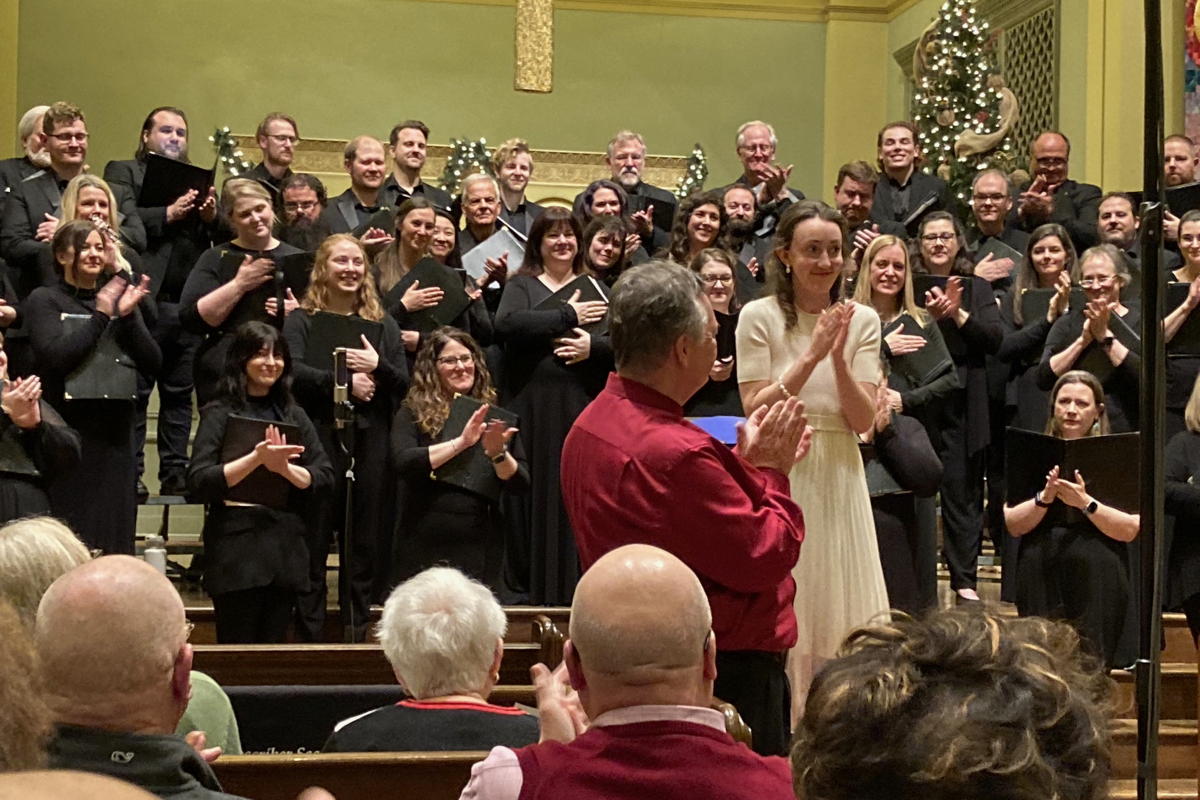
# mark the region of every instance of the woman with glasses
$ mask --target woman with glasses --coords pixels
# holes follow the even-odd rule
[[[962,386],[946,396],[936,427],[935,446],[944,466],[941,500],[945,557],[949,567],[951,587],[961,602],[977,602],[976,567],[982,545],[985,456],[991,438],[986,359],[997,352],[1004,334],[990,283],[973,275],[973,266],[966,256],[964,234],[956,218],[943,210],[927,214],[918,226],[917,252],[913,260],[913,272],[948,277],[945,290],[935,287],[923,298],[925,310],[937,321]]]
[[[486,419],[487,405],[496,402],[496,393],[480,347],[468,334],[455,328],[440,327],[427,336],[415,361],[412,387],[392,422],[391,456],[403,488],[393,548],[393,583],[398,583],[435,564],[448,564],[495,589],[502,587],[503,528],[499,503],[450,483],[434,479],[433,473],[452,459],[472,450],[483,450],[505,494],[528,489],[529,476],[517,428]],[[444,429],[454,397],[461,394],[484,403],[462,431],[451,437]]]
[[[1112,244],[1101,244],[1088,249],[1078,260],[1074,276],[1086,295],[1086,307],[1072,311],[1056,320],[1047,337],[1045,349],[1037,371],[1038,386],[1045,390],[1053,389],[1059,377],[1070,371],[1087,367],[1098,379],[1104,390],[1104,404],[1110,428],[1114,432],[1135,431],[1138,425],[1140,356],[1136,334],[1140,329],[1140,310],[1122,303],[1121,292],[1130,282],[1131,276],[1125,255]]]
[[[718,321],[718,351],[707,381],[691,398],[685,406],[685,416],[744,416],[739,391],[735,355],[735,335],[741,306],[735,292],[735,274],[736,260],[731,253],[721,248],[705,248],[692,259],[689,267],[699,276]]]

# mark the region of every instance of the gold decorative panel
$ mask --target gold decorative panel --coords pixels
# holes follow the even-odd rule
[[[1020,100],[1022,113],[1013,133],[1013,142],[1018,154],[1026,153],[1033,138],[1043,130],[1056,129],[1058,120],[1057,21],[1057,7],[1048,7],[1004,29],[1000,44],[1000,63],[1009,86]]]
[[[554,0],[517,0],[515,12],[515,45],[514,88],[520,91],[548,93],[552,91],[553,84],[554,28]]]

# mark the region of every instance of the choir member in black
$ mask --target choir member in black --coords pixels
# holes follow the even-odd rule
[[[513,138],[501,143],[492,154],[492,167],[499,183],[502,205],[500,213],[502,219],[523,235],[527,234],[533,220],[544,212],[544,206],[527,199],[526,192],[535,165],[527,142],[519,138]]]
[[[611,216],[599,216],[590,221],[584,230],[582,249],[585,269],[607,287],[611,289],[622,272],[629,266],[626,249],[626,237],[628,227],[622,218]]]
[[[226,351],[234,333],[227,321],[241,318],[246,294],[272,280],[276,267],[273,261],[302,251],[282,242],[273,235],[275,220],[271,194],[258,180],[232,179],[222,188],[221,209],[236,236],[229,243],[211,248],[202,255],[187,278],[180,299],[180,324],[186,330],[206,336],[196,353],[194,371],[197,399],[201,406],[215,398],[217,383],[223,371]],[[241,255],[242,261],[232,278],[225,278],[221,271],[222,256],[227,252]],[[267,301],[267,313],[274,315],[275,298]],[[296,301],[288,289],[289,300]]]
[[[194,188],[185,191],[166,206],[137,206],[137,214],[145,227],[148,243],[143,259],[152,280],[151,289],[157,312],[151,331],[162,352],[162,368],[158,376],[141,375],[139,381],[137,437],[140,478],[143,471],[147,408],[152,390],[157,382],[159,401],[157,440],[161,495],[181,494],[184,489],[192,415],[193,364],[200,337],[180,327],[179,301],[186,278],[201,254],[210,246],[217,209],[216,193],[211,187],[203,197]],[[151,154],[188,162],[188,122],[184,111],[174,107],[157,107],[144,120],[133,160],[108,162],[104,170],[105,180],[137,199],[140,195]]]
[[[429,254],[446,266],[457,270],[462,269],[462,261],[457,239],[457,228],[453,219],[447,211],[436,210],[434,230],[430,238],[428,249]]]
[[[1183,264],[1171,273],[1169,280],[1191,284],[1188,294],[1184,302],[1164,318],[1164,338],[1169,343],[1200,302],[1200,210],[1191,210],[1181,216],[1178,227],[1178,242]],[[1166,408],[1167,439],[1186,429],[1184,411],[1191,393],[1191,388],[1200,372],[1200,355],[1179,354],[1170,356],[1167,361],[1167,385]]]
[[[583,272],[579,225],[564,209],[550,208],[532,224],[522,268],[508,280],[496,318],[496,330],[504,349],[504,384],[501,388],[501,405],[520,416],[522,446],[530,461],[531,493],[509,501],[508,580],[518,596],[534,604],[569,604],[579,573],[574,536],[561,496],[559,478],[562,443],[576,417],[600,390],[613,362],[608,336],[592,336],[578,326],[600,322],[607,312],[607,303],[601,301],[581,302],[577,296],[560,308],[540,309],[536,306]]]
[[[1043,431],[1047,420],[1049,390],[1038,387],[1037,368],[1053,323],[1068,312],[1071,286],[1071,276],[1075,269],[1076,255],[1067,230],[1056,223],[1048,223],[1037,228],[1029,235],[1023,261],[1016,270],[1013,286],[999,297],[999,309],[1005,335],[996,358],[1007,367],[1003,371],[1006,388],[1004,424],[1030,431]],[[1045,315],[1027,320],[1022,309],[1022,298],[1025,290],[1054,289],[1055,293]]]
[[[595,218],[601,216],[616,216],[627,222],[629,233],[627,233],[626,250],[632,263],[637,264],[647,260],[651,251],[655,246],[653,241],[644,241],[631,223],[628,195],[619,183],[607,179],[592,181],[577,198],[577,209],[576,216],[581,229],[585,227]],[[659,233],[656,229],[652,228],[652,232]],[[664,247],[666,242],[664,237],[663,241]]]
[[[139,304],[150,295],[148,275],[135,285],[118,276],[103,281],[116,256],[115,248],[91,222],[74,220],[57,229],[51,244],[62,281],[55,287],[38,287],[23,304],[32,347],[47,400],[81,436],[81,467],[57,476],[49,488],[53,514],[64,519],[88,546],[112,554],[133,554],[136,519],[136,461],[133,443],[135,408],[132,399],[65,399],[66,378],[88,360],[109,328],[118,346],[139,371],[156,372],[162,356],[143,319]],[[78,315],[87,319],[80,327],[67,327],[64,315]]]
[[[1056,465],[1047,475],[1044,487],[1032,497],[1010,497],[1003,513],[1009,532],[1022,540],[1017,563],[1017,605],[1020,616],[1040,616],[1070,621],[1079,631],[1085,647],[1101,658],[1108,668],[1130,664],[1133,656],[1119,652],[1130,600],[1127,544],[1138,535],[1139,517],[1099,502],[1088,493],[1084,474],[1062,475]],[[1109,433],[1103,389],[1092,374],[1076,369],[1063,374],[1053,386],[1047,434],[1068,440]],[[1079,522],[1058,525],[1045,522],[1046,510],[1058,503],[1080,510],[1086,518]]]
[[[971,243],[971,250],[976,251],[994,241],[1007,246],[1018,253],[1025,253],[1030,235],[1010,224],[1010,213],[1012,209],[1011,186],[1007,175],[999,169],[988,169],[978,173],[972,181],[971,209],[978,234]],[[976,264],[975,274],[989,281],[997,292],[1008,289],[1013,283],[1013,271],[1016,265],[1011,258],[995,258],[990,254]]]
[[[50,166],[50,158],[41,137],[44,115],[50,106],[37,105],[30,108],[21,116],[17,128],[22,154],[14,157],[0,160],[0,215],[2,215],[6,195],[25,178]]]
[[[682,200],[677,209],[668,245],[664,250],[655,255],[660,258],[664,258],[686,267],[703,250],[710,247],[723,246],[727,218],[722,199],[717,192],[697,192]]]
[[[875,234],[860,255],[863,265],[856,281],[854,299],[875,309],[885,330],[893,326],[882,342],[883,362],[888,365],[883,390],[889,407],[898,419],[912,418],[924,428],[926,440],[936,448],[945,447],[940,434],[946,405],[962,386],[959,372],[955,367],[917,383],[891,367],[895,360],[928,346],[945,347],[942,329],[919,304],[914,294],[908,251],[899,237],[888,234]],[[937,601],[937,521],[935,492],[908,495],[914,508],[913,562],[923,566],[913,572],[918,608],[933,607]],[[902,315],[910,317],[922,327],[924,335],[906,334],[897,322]],[[885,582],[896,583],[896,577],[888,578],[888,567],[885,563]],[[911,427],[906,421],[899,426]],[[932,571],[923,567],[933,564]]]
[[[1094,348],[1100,351],[1100,358],[1112,365],[1103,381],[1105,415],[1114,433],[1136,430],[1138,424],[1140,353],[1130,348],[1114,335],[1112,317],[1117,317],[1136,335],[1140,330],[1140,310],[1122,303],[1121,292],[1129,284],[1130,274],[1124,254],[1111,244],[1093,246],[1080,256],[1074,277],[1085,293],[1088,302],[1085,308],[1072,311],[1056,320],[1048,334],[1042,358],[1037,370],[1038,387],[1050,390],[1061,375],[1075,369],[1085,354]]]
[[[332,469],[313,424],[290,394],[292,363],[287,343],[280,331],[266,323],[251,321],[240,326],[232,337],[214,400],[202,408],[188,474],[189,494],[207,504],[204,528],[205,560],[203,586],[212,598],[219,643],[275,643],[284,641],[297,594],[309,586],[306,515],[332,482]],[[268,425],[263,439],[249,452],[228,462],[221,461],[227,423],[233,415],[298,426],[300,440],[291,442],[273,425]],[[291,484],[285,508],[227,500],[230,491],[261,467]]]
[[[977,601],[976,568],[982,542],[985,456],[990,437],[989,406],[987,391],[986,357],[997,352],[1004,334],[989,282],[972,276],[973,266],[965,255],[965,240],[958,220],[944,210],[927,213],[918,224],[919,257],[914,262],[914,271],[957,278],[948,282],[946,292],[934,287],[926,299],[926,308],[938,323],[963,386],[947,396],[938,425],[940,436],[938,454],[944,467],[941,501],[944,536],[943,547],[950,574],[951,587],[963,601]],[[970,282],[970,307],[965,306],[962,286]]]
[[[503,482],[504,494],[525,492],[529,485],[529,473],[516,429],[486,418],[486,404],[473,415],[462,432],[450,439],[442,435],[454,396],[461,394],[491,405],[497,398],[479,345],[464,331],[444,326],[429,334],[415,362],[412,387],[394,419],[391,432],[391,456],[401,482],[399,514],[393,549],[393,582],[401,581],[432,565],[448,563],[496,590],[503,586],[504,529],[499,505],[479,494],[432,477],[432,472],[467,450],[480,447],[491,460],[496,477]]]
[[[925,160],[920,150],[918,130],[912,122],[898,121],[887,124],[881,129],[877,138],[877,155],[881,175],[875,189],[870,219],[882,224],[886,222],[896,223],[905,227],[910,235],[920,235],[919,223],[929,211],[945,209],[949,204],[949,192],[945,181],[920,169]]]
[[[142,258],[134,248],[124,237],[121,225],[123,218],[112,190],[106,181],[92,173],[82,173],[69,181],[62,194],[62,218],[59,225],[72,220],[85,220],[93,223],[104,232],[120,246],[115,248],[113,262],[110,266],[110,271],[125,273],[125,277],[136,282],[144,271]],[[53,269],[53,254],[48,250],[41,255],[49,268]]]
[[[876,536],[890,607],[915,615],[936,606],[937,558],[935,528],[924,523],[919,508],[921,501],[932,500],[942,480],[942,465],[924,428],[916,418],[893,412],[886,377],[887,369],[885,361],[876,396],[876,412],[873,426],[863,438],[870,446],[871,459],[866,464]],[[899,491],[879,492],[871,479],[876,468],[890,477]]]
[[[1200,488],[1196,484],[1200,479],[1200,379],[1194,383],[1185,411],[1186,430],[1169,439],[1165,453],[1165,509],[1174,519],[1173,535],[1167,553],[1166,608],[1182,608],[1195,642],[1200,643]]]
[[[80,437],[42,397],[43,391],[40,378],[35,375],[11,379],[7,372],[8,360],[6,352],[0,347],[0,524],[23,517],[49,515],[50,503],[46,487],[56,476],[77,468],[81,450]],[[4,340],[0,334],[0,346]]]
[[[738,384],[735,355],[732,351],[722,353],[721,340],[725,335],[731,348],[741,306],[736,293],[734,277],[737,260],[730,252],[721,248],[705,248],[693,258],[689,266],[699,276],[718,321],[718,356],[710,370],[708,380],[690,399],[685,406],[685,415],[693,417],[706,416],[744,416]]]
[[[322,182],[313,175],[306,173],[294,173],[281,182],[281,205],[283,212],[283,226],[277,230],[278,239],[308,253],[315,251],[323,240],[334,232],[324,215],[327,204],[327,192]]]
[[[283,329],[294,364],[294,395],[316,426],[323,447],[333,465],[335,478],[330,502],[322,504],[309,542],[310,588],[298,595],[298,631],[304,640],[320,641],[324,627],[327,589],[325,578],[330,539],[337,532],[340,556],[339,601],[345,629],[350,632],[348,610],[353,608],[353,641],[363,641],[369,617],[369,606],[374,587],[387,581],[379,573],[388,562],[386,557],[392,536],[392,513],[387,455],[387,433],[391,417],[407,389],[408,373],[399,326],[383,310],[360,243],[347,233],[328,237],[317,251],[309,287],[299,311],[288,316]],[[352,316],[382,324],[382,333],[378,350],[365,337],[359,347],[347,349],[347,365],[351,372],[350,397],[355,409],[353,431],[339,435],[333,412],[334,380],[332,351],[316,355],[321,367],[308,364],[313,315],[319,312]],[[342,443],[353,448],[355,468],[353,527],[347,545],[345,527],[345,474],[348,463]]]

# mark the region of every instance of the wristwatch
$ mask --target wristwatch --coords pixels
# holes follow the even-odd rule
[[[1049,502],[1043,502],[1041,498],[1041,493],[1039,491],[1035,493],[1034,498],[1033,498],[1036,506],[1042,508],[1047,508],[1053,504]]]
[[[1084,507],[1084,513],[1090,516],[1096,512],[1098,508],[1098,501],[1093,499]]]
[[[506,447],[500,451],[497,455],[493,456],[488,456],[490,460],[493,464],[498,464],[503,463],[506,459],[508,452]]]
[[[1112,335],[1108,335],[1101,340],[1101,345],[1104,350],[1108,350],[1113,344],[1116,338]]]

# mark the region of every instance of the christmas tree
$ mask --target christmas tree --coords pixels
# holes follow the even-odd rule
[[[705,152],[701,145],[696,143],[686,165],[686,173],[679,181],[675,193],[679,198],[685,198],[694,192],[701,191],[708,174],[708,167]]]
[[[948,183],[957,212],[965,212],[970,199],[971,182],[978,172],[992,167],[1010,171],[1013,166],[1011,131],[1017,120],[1017,100],[1005,86],[996,58],[997,35],[977,13],[974,0],[946,0],[937,17],[918,41],[914,59],[914,82],[916,86],[913,119],[918,129],[918,144],[925,159],[924,170],[936,174]]]
[[[492,174],[491,153],[486,145],[486,139],[480,138],[479,140],[459,139],[451,139],[452,152],[448,158],[440,182],[441,188],[452,195],[458,194],[459,187],[463,179],[474,173]]]
[[[251,170],[253,165],[244,159],[244,153],[237,146],[237,141],[231,133],[230,128],[226,126],[215,130],[209,139],[217,151],[221,168],[231,177],[237,177],[242,173]]]

